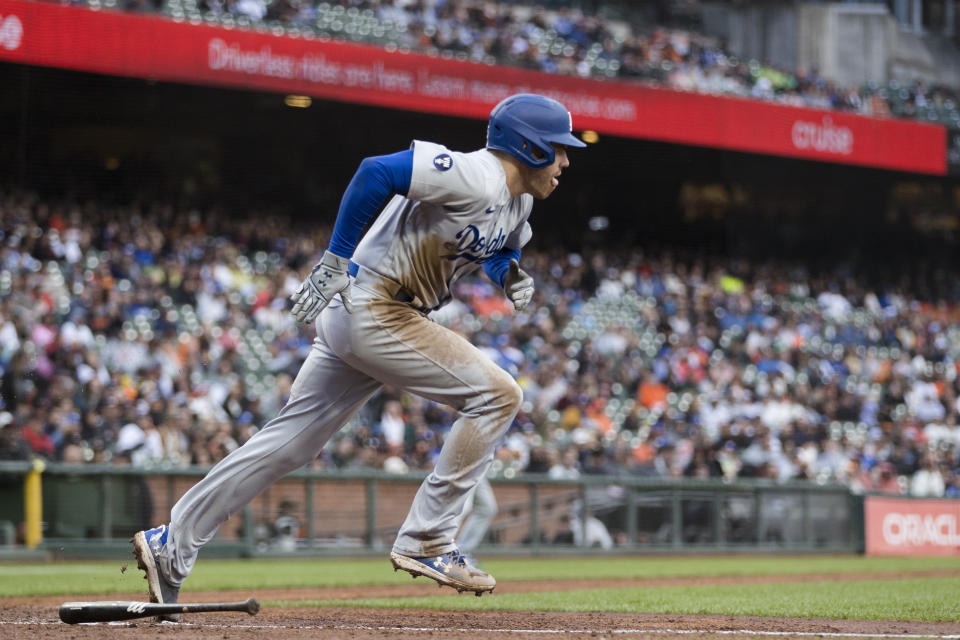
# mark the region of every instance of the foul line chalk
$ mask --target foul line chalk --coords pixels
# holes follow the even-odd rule
[[[960,640],[960,634],[905,634],[859,633],[785,631],[767,631],[744,629],[736,630],[640,628],[636,629],[588,629],[572,630],[550,629],[497,629],[430,627],[350,625],[282,625],[178,623],[165,622],[161,624],[182,627],[190,627],[224,629],[274,630],[278,629],[295,630],[322,630],[326,629],[404,632],[459,632],[468,633],[480,631],[490,633],[544,635],[569,634],[599,634],[622,635],[637,634],[660,635],[726,635],[768,637],[869,638],[900,640],[918,640],[930,638],[941,640]],[[0,625],[54,625],[65,624],[58,621],[0,621]],[[84,623],[83,626],[93,626],[101,624],[117,626],[127,626],[129,621],[106,623]]]

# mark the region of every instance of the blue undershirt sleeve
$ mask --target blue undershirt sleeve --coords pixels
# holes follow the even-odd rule
[[[368,222],[381,208],[388,198],[396,194],[406,195],[409,191],[413,167],[413,149],[392,154],[365,158],[351,180],[342,198],[328,249],[332,253],[345,258],[352,257],[361,233]]]
[[[504,285],[505,276],[509,269],[509,264],[511,259],[515,259],[519,262],[521,254],[520,249],[513,249],[503,248],[482,264],[482,268],[490,279],[501,287],[505,286]]]

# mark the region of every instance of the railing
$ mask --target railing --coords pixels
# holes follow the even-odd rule
[[[553,480],[537,473],[492,480],[499,509],[485,543],[498,552],[538,553],[603,547],[603,537],[573,536],[572,530],[609,532],[614,550],[636,552],[657,551],[788,550],[853,551],[862,549],[862,502],[844,487],[748,480],[729,483],[713,480],[673,479],[626,476],[583,476],[576,480]],[[230,555],[362,553],[389,548],[424,475],[420,474],[391,474],[370,470],[300,470],[274,484],[226,522],[205,552]],[[43,548],[61,555],[96,554],[125,543],[134,531],[168,520],[171,506],[206,472],[207,468],[144,468],[51,464],[42,473]],[[9,544],[10,522],[17,526],[24,521],[24,478],[33,467],[28,463],[0,462],[0,545]]]

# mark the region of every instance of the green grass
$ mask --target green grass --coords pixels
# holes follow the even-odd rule
[[[444,595],[427,597],[362,599],[350,601],[347,606],[436,609],[583,612],[699,614],[943,621],[960,621],[960,579],[932,579],[843,581],[815,583],[758,584],[680,587],[594,589],[569,591],[496,595],[477,598],[470,595]],[[317,600],[311,601],[266,603],[266,606],[345,606],[344,601]]]
[[[604,611],[666,613],[695,613],[916,620],[960,620],[960,580],[953,578],[850,580],[805,583],[613,588],[519,594],[499,593],[492,597],[455,596],[447,589],[431,597],[389,598],[353,602],[361,606],[564,611]],[[960,558],[889,558],[807,555],[803,556],[623,556],[495,558],[483,564],[502,584],[522,580],[550,581],[583,578],[641,578],[827,574],[887,574],[929,569],[960,569]],[[350,559],[316,559],[200,560],[183,591],[239,590],[249,592],[274,588],[410,584],[407,573],[394,573],[385,557]],[[95,562],[63,562],[40,564],[0,563],[0,597],[51,595],[82,596],[144,592],[144,582],[132,559]],[[273,606],[343,606],[343,600],[269,604]]]
[[[483,566],[501,581],[594,578],[623,578],[702,577],[826,573],[889,573],[929,569],[960,569],[960,557],[940,558],[887,558],[852,556],[689,556],[665,557],[622,556],[501,558],[485,562]],[[200,560],[186,585],[186,589],[195,591],[264,589],[292,587],[329,587],[409,583],[408,574],[393,572],[386,556],[374,558],[342,559],[299,558],[295,559],[220,560]],[[142,591],[142,575],[132,558],[95,562],[63,562],[40,564],[0,563],[0,597],[62,594],[127,593]],[[121,574],[123,564],[128,570]]]

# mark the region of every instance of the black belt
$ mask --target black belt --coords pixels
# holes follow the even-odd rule
[[[417,298],[411,294],[405,289],[401,287],[393,296],[391,300],[410,305],[411,307],[424,315],[428,314],[435,309],[433,309],[414,304]]]
[[[392,300],[403,303],[410,303],[414,302],[415,298],[414,296],[410,294],[407,290],[401,288],[393,295]]]
[[[432,309],[416,304],[418,298],[407,290],[401,285],[393,280],[368,269],[361,265],[355,278],[358,284],[362,287],[372,289],[373,286],[367,282],[377,281],[386,286],[388,294],[391,300],[407,304],[419,312],[425,315],[434,309]],[[392,289],[392,294],[389,293]]]

